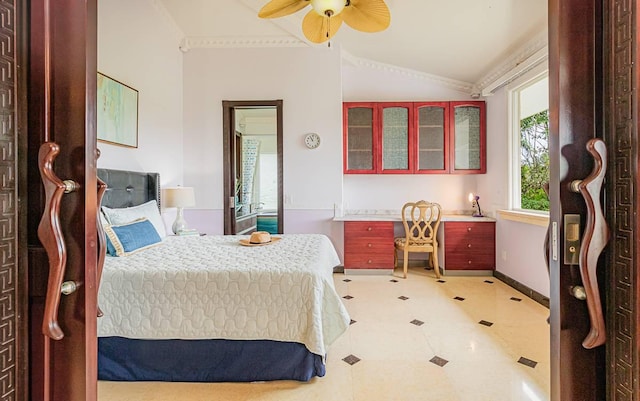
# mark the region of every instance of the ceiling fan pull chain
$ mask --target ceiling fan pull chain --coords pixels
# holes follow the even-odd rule
[[[330,39],[331,25],[331,17],[332,13],[329,9],[326,13],[327,17],[327,31],[326,35],[328,43],[328,46],[330,49],[331,45]]]

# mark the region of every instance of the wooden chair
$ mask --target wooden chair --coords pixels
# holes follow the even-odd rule
[[[404,278],[407,278],[408,258],[408,253],[415,252],[430,253],[429,261],[435,272],[437,278],[440,278],[438,262],[438,247],[436,235],[440,223],[441,213],[441,209],[440,205],[436,203],[432,203],[423,200],[416,202],[410,202],[405,204],[402,209],[402,220],[405,231],[405,237],[401,237],[395,238],[394,261],[394,267],[397,267],[397,263],[398,259],[397,255],[398,251],[402,251],[404,256],[403,260]]]

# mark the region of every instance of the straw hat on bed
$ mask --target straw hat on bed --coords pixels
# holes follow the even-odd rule
[[[263,231],[257,231],[252,233],[249,239],[242,239],[239,241],[241,245],[248,246],[259,246],[271,244],[276,242],[280,240],[280,237],[272,237],[269,232]]]

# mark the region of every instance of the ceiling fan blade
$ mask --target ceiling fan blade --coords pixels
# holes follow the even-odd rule
[[[302,9],[311,3],[309,0],[272,0],[263,7],[262,8],[257,15],[261,18],[274,18],[286,16],[294,13]]]
[[[341,13],[330,17],[318,15],[313,9],[304,17],[302,27],[303,32],[306,38],[312,42],[317,43],[322,43],[332,38],[341,26],[343,21]]]
[[[341,14],[345,22],[352,28],[364,32],[378,32],[386,29],[390,24],[390,12],[384,0],[351,0],[349,5],[345,7]]]

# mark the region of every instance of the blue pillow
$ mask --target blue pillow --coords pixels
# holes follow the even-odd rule
[[[162,241],[157,231],[149,220],[145,218],[133,222],[121,225],[112,225],[104,228],[107,239],[107,253],[113,256],[126,256],[136,251],[142,250],[160,243]]]

